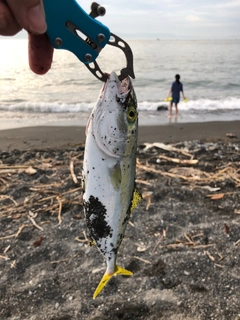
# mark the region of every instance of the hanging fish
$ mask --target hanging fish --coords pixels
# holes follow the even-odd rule
[[[125,230],[131,214],[133,210],[141,199],[141,196],[135,187],[136,156],[138,128],[138,120],[137,103],[136,96],[129,76],[120,82],[115,72],[112,72],[103,86],[96,106],[93,110],[88,122],[86,130],[86,139],[83,170],[83,185],[84,193],[83,197],[85,216],[90,238],[96,245],[106,260],[107,268],[105,273],[94,293],[94,300],[113,275],[131,275],[133,273],[120,267],[116,264],[116,258],[119,248],[124,237]]]

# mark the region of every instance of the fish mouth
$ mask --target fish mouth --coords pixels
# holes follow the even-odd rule
[[[100,93],[100,97],[101,99],[105,91],[108,80],[107,78],[107,81],[103,83],[103,85]]]
[[[110,84],[112,82],[113,82],[117,84],[118,91],[117,93],[121,95],[121,94],[125,94],[128,93],[131,88],[131,82],[128,76],[121,81],[118,77],[116,73],[115,72],[111,72],[108,76],[106,82],[105,81],[101,89],[100,98],[103,98],[103,96],[107,88]]]
[[[127,77],[121,81],[120,92],[118,93],[123,94],[128,93],[131,88],[131,82],[129,77]]]

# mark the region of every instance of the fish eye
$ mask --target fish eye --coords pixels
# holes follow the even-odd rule
[[[137,116],[137,113],[135,108],[133,107],[129,107],[127,111],[127,117],[130,122],[136,121],[135,120]]]

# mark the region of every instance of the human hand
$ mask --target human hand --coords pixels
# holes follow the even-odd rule
[[[29,35],[29,44],[28,48],[29,58],[29,65],[32,71],[38,74],[45,74],[51,67],[53,53],[53,49],[45,32],[47,28],[42,1],[40,0],[0,0],[0,35],[8,36],[12,36],[18,33],[20,30],[25,29]]]

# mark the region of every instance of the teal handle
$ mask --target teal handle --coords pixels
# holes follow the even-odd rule
[[[54,48],[68,50],[74,53],[84,65],[94,62],[98,56],[100,52],[108,42],[110,38],[110,30],[104,25],[87,14],[75,0],[43,0],[43,3],[46,17],[47,27],[47,34],[51,43]]]

